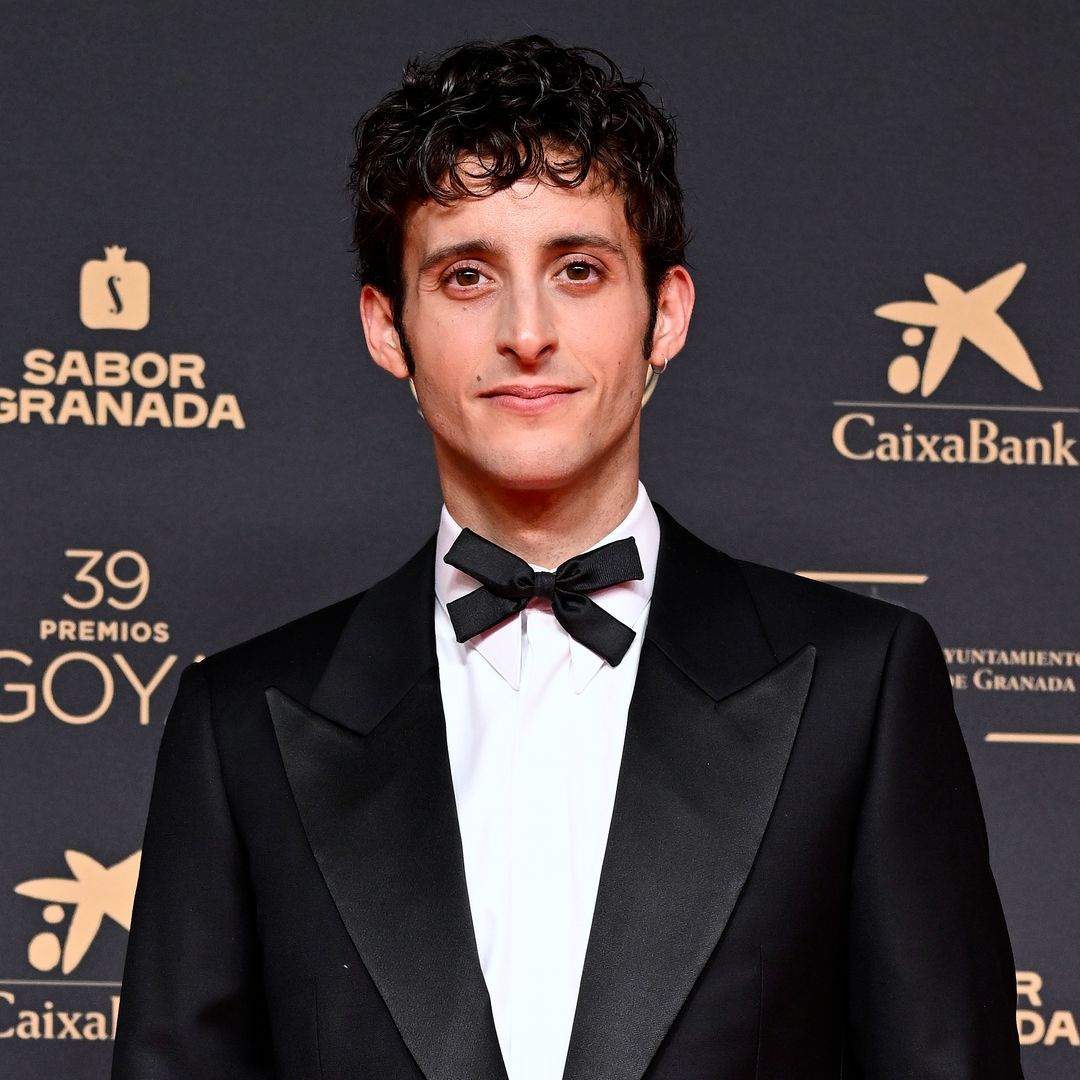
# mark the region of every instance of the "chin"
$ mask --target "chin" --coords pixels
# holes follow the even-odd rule
[[[494,474],[493,478],[498,486],[509,491],[554,491],[566,486],[577,477],[574,473],[532,470],[522,470],[506,473],[500,472]]]
[[[499,486],[510,490],[533,491],[555,490],[571,483],[588,470],[588,463],[574,460],[565,452],[537,457],[495,460],[488,463],[488,473]]]

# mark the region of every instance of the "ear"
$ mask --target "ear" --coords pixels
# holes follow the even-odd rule
[[[401,342],[394,323],[392,303],[386,295],[371,285],[364,285],[360,293],[359,308],[368,350],[375,363],[399,379],[406,379],[409,374]]]
[[[695,293],[693,282],[689,273],[684,266],[679,265],[671,268],[664,277],[658,292],[657,315],[652,344],[652,353],[648,360],[660,365],[664,358],[673,359],[681,350],[685,342],[694,305]]]

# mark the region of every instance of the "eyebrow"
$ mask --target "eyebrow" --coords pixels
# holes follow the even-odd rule
[[[552,239],[544,246],[549,250],[559,250],[592,248],[601,250],[617,258],[624,263],[628,262],[627,255],[623,247],[606,235],[597,233],[583,233],[581,234],[572,234]]]
[[[479,252],[494,253],[498,250],[497,246],[489,240],[479,239],[471,239],[437,248],[426,255],[420,264],[419,271],[421,276],[428,272],[433,267],[444,260],[463,257]]]
[[[581,233],[561,236],[551,239],[544,244],[544,248],[551,252],[572,249],[584,249],[591,248],[603,251],[617,258],[625,264],[629,262],[623,246],[601,233]],[[479,253],[496,254],[500,251],[500,246],[484,238],[475,238],[439,247],[428,253],[423,259],[419,268],[419,274],[423,276],[435,266],[448,259],[460,258]]]

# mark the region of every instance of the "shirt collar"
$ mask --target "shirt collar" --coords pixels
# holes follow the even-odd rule
[[[658,556],[660,532],[658,519],[643,484],[639,481],[635,503],[623,521],[587,550],[631,536],[635,539],[644,576],[641,580],[633,580],[591,593],[590,597],[602,608],[628,626],[635,627],[651,600]],[[523,622],[519,612],[460,646],[466,650],[475,649],[514,690],[520,688]],[[443,558],[462,530],[443,506],[436,542],[435,577],[435,596],[449,621],[446,605],[480,587],[475,579],[444,562]],[[575,640],[570,638],[571,675],[575,692],[580,693],[606,661]]]

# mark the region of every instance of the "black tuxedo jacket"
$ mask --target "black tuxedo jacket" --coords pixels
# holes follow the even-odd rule
[[[937,642],[923,619],[894,607],[725,556],[699,541],[662,512],[658,567],[564,1080],[1016,1080],[1019,1076],[1013,961],[988,858],[980,805]],[[443,720],[433,630],[433,541],[396,574],[362,593],[187,669],[162,739],[127,961],[113,1076],[119,1080],[506,1080],[473,933]]]

